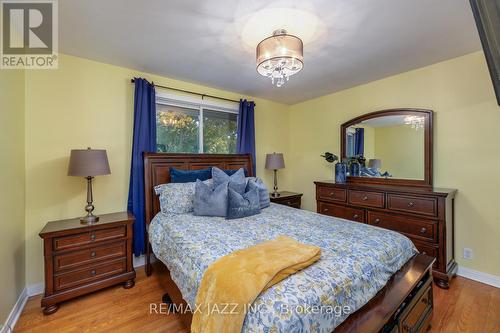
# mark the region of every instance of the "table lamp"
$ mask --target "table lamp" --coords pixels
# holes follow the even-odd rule
[[[281,195],[278,193],[277,174],[277,170],[285,168],[283,153],[273,153],[271,154],[266,154],[266,158],[265,169],[273,170],[274,172],[274,191],[271,195],[274,197],[278,197]]]
[[[381,160],[379,159],[370,159],[368,163],[368,167],[375,170],[379,170],[381,167]]]
[[[86,149],[81,149],[71,150],[71,152],[68,170],[68,176],[74,176],[85,177],[87,180],[87,204],[85,208],[87,215],[81,218],[80,222],[84,224],[91,224],[98,221],[100,218],[92,213],[94,209],[92,189],[92,180],[94,176],[111,174],[110,170],[106,150],[91,149],[90,147]]]

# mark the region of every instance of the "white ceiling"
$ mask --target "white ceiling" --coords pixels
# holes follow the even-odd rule
[[[286,1],[246,0],[61,0],[59,6],[60,52],[179,79],[225,89],[247,95],[262,97],[288,104],[295,103],[472,52],[481,48],[468,0],[290,0]],[[255,29],[255,34],[262,33],[261,25],[271,28],[285,18],[281,17],[279,8],[292,8],[304,10],[320,19],[311,38],[311,30],[304,46],[305,67],[280,89],[272,86],[268,79],[258,75],[255,69],[255,51],[242,36]],[[299,35],[304,26],[296,20],[288,23],[289,33]],[[260,21],[254,12],[275,10],[275,18]],[[247,26],[258,23],[257,27]]]

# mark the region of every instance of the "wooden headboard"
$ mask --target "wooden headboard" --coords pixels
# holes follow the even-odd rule
[[[186,170],[197,170],[215,166],[221,169],[230,170],[235,170],[241,168],[246,168],[248,176],[254,176],[254,171],[252,165],[252,159],[250,154],[190,154],[168,153],[144,153],[145,199],[145,221],[148,225],[152,219],[160,210],[159,200],[154,191],[154,186],[170,182],[170,167]]]

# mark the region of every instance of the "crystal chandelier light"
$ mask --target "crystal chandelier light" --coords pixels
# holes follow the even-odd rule
[[[412,128],[416,130],[420,129],[424,127],[425,119],[424,117],[414,116],[407,116],[404,121],[406,125],[410,125],[411,127]]]
[[[287,34],[285,29],[275,30],[272,36],[263,40],[258,44],[256,49],[257,71],[263,76],[271,78],[272,84],[276,84],[277,87],[281,87],[293,75],[299,72],[303,67],[303,43],[301,39],[295,36]]]

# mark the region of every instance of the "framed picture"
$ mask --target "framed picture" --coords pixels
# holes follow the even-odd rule
[[[494,87],[498,104],[500,105],[500,0],[470,0],[470,2],[478,30],[484,52]]]

